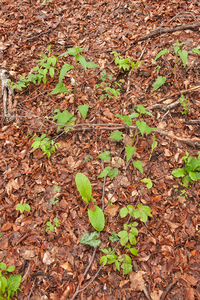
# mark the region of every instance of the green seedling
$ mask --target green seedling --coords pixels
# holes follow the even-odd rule
[[[58,201],[59,203],[59,197],[53,197],[55,198],[51,198],[50,201],[51,204],[54,205],[56,204],[56,206],[60,206],[59,205]],[[54,191],[60,192],[61,188],[60,188],[56,185],[55,184]]]
[[[86,155],[86,156],[83,162],[86,163],[84,162],[88,162],[94,159],[93,158],[93,157],[89,155]]]
[[[20,210],[21,214],[22,212],[23,214],[24,210],[28,212],[30,212],[30,206],[26,203],[20,204],[22,203],[18,203],[16,207],[16,210]]]
[[[189,110],[190,112],[190,109],[189,104],[187,100],[184,96],[185,95],[181,95],[180,99],[179,99],[183,109],[181,113],[182,115],[183,113],[183,115],[188,113]]]
[[[51,46],[50,44],[47,48],[49,51],[48,56],[44,54],[41,54],[42,59],[38,60],[37,62],[39,66],[37,66],[32,69],[32,73],[30,73],[27,77],[23,76],[21,76],[19,81],[14,85],[14,83],[12,83],[12,89],[18,88],[20,91],[27,86],[28,83],[31,82],[35,84],[38,82],[39,85],[42,79],[44,84],[46,84],[47,80],[47,72],[53,78],[55,74],[55,70],[57,70],[58,74],[59,72],[55,67],[56,63],[58,62],[58,58],[52,55],[51,54]]]
[[[139,66],[139,62],[136,62],[136,65],[131,59],[133,58],[126,58],[124,59],[120,56],[119,55],[116,51],[112,51],[114,52],[111,52],[111,54],[114,54],[115,60],[115,65],[118,65],[120,70],[121,67],[124,71],[129,70],[129,68],[130,66],[133,70],[134,68]],[[141,60],[140,64],[142,67],[143,62]]]
[[[182,159],[185,163],[185,167],[183,168],[179,168],[172,171],[172,175],[175,177],[181,177],[183,186],[188,187],[188,184],[198,180],[199,178],[200,180],[200,150],[198,153],[198,159],[197,159],[193,157],[189,157],[189,154],[186,150],[186,154]]]
[[[18,290],[22,291],[21,290],[19,287],[21,282],[21,275],[19,275],[7,274],[13,272],[15,269],[14,265],[7,268],[7,266],[5,263],[1,262],[0,265],[0,270],[1,268],[0,275],[0,299],[3,300],[9,300],[16,292],[16,295]]]
[[[103,92],[103,94],[102,99],[106,99],[106,98],[110,99],[113,95],[116,98],[121,95],[120,94],[121,85],[119,83],[115,82],[116,86],[117,84],[119,88],[112,88],[108,86],[105,87],[104,89],[102,88],[103,84],[96,84],[95,87],[99,90]],[[105,84],[107,85],[109,84]]]
[[[151,179],[149,178],[143,178],[145,179],[141,180],[142,182],[146,183],[148,189],[150,189],[152,186],[153,185]]]
[[[154,60],[156,61],[159,58],[169,52],[175,57],[174,72],[174,76],[175,74],[175,70],[178,62],[178,58],[180,58],[185,68],[187,63],[188,53],[186,50],[182,50],[180,49],[185,43],[186,42],[181,43],[175,42],[177,43],[173,44],[174,48],[174,52],[172,52],[168,49],[164,49],[160,51]],[[154,83],[153,91],[157,90],[158,89],[163,85],[165,84],[166,78],[166,77],[159,76],[156,80],[155,85]],[[196,48],[194,48],[192,49],[193,53],[195,53],[200,54],[200,51]],[[158,70],[161,68],[159,67],[158,66],[156,70]],[[188,113],[183,110],[184,113],[182,114]]]
[[[99,206],[94,205],[95,200],[92,196],[92,191],[91,184],[89,180],[85,175],[81,173],[77,173],[75,179],[76,184],[77,188],[81,195],[83,200],[89,205],[88,209],[88,213],[89,219],[92,225],[96,231],[101,231],[104,229],[105,223],[105,219],[103,211],[98,207]]]
[[[101,242],[101,240],[99,238],[99,233],[97,232],[92,232],[91,234],[85,233],[81,236],[80,244],[81,243],[87,245],[88,245],[95,248],[100,246]]]
[[[66,110],[65,109],[62,113],[59,108],[59,107],[52,113],[54,114],[53,119],[54,122],[56,120],[58,125],[57,126],[57,131],[64,127],[66,133],[71,129],[73,128],[69,125],[74,125],[76,120],[76,117],[72,116],[74,115],[72,114]],[[68,125],[70,126],[68,127],[62,126],[64,125]]]
[[[54,227],[55,224],[56,227],[60,227],[60,221],[59,223],[57,216],[55,219],[54,217],[54,225],[52,223],[50,222],[46,222],[46,226],[47,226],[46,231],[47,233],[49,229],[51,232],[54,232]]]
[[[43,136],[34,138],[34,143],[30,146],[35,149],[40,148],[42,149],[43,155],[47,155],[48,159],[50,157],[52,153],[54,153],[57,148],[58,150],[58,143],[54,143],[56,142],[50,140],[50,138],[47,138],[45,133],[41,135]]]
[[[92,62],[87,62],[84,57],[84,56],[80,54],[84,49],[77,46],[73,48],[68,48],[67,52],[64,53],[59,56],[60,57],[67,55],[70,55],[74,56],[75,60],[75,64],[74,65],[64,64],[60,72],[59,81],[58,85],[56,87],[51,93],[52,94],[60,93],[60,87],[62,90],[63,93],[63,86],[62,81],[66,73],[70,70],[74,68],[74,108],[75,106],[76,93],[77,83],[77,68],[78,62],[81,64],[85,71],[92,68],[99,67],[99,66]]]
[[[111,80],[113,76],[112,74],[108,74],[105,70],[99,75],[101,75],[100,79],[102,80],[100,81],[104,81],[103,82],[107,80],[105,79],[107,79]]]

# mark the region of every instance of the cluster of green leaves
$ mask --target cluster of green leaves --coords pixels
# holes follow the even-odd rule
[[[58,201],[59,197],[54,197],[50,199],[50,203],[53,205],[57,204],[55,205],[58,206],[59,206],[59,202],[58,204],[59,200]],[[55,184],[54,191],[59,192],[60,192],[61,188],[60,188],[56,185]]]
[[[55,218],[54,219],[54,225],[52,223],[48,221],[47,223],[46,221],[46,226],[47,226],[46,231],[47,233],[49,229],[51,232],[54,232],[54,226],[55,224],[56,227],[60,227],[60,223],[57,217]]]
[[[62,67],[59,77],[59,81],[55,88],[50,94],[64,93],[69,91],[64,85],[62,81],[64,77],[68,71],[74,68],[74,100],[76,96],[77,76],[77,64],[78,62],[81,64],[85,71],[88,69],[94,68],[95,67],[99,67],[99,66],[92,62],[87,62],[84,57],[84,56],[80,54],[84,49],[76,46],[73,48],[68,48],[67,52],[64,53],[59,56],[60,57],[67,55],[71,55],[74,56],[75,60],[75,65],[65,64]]]
[[[148,134],[157,128],[150,127],[147,125],[145,121],[140,121],[142,114],[146,114],[150,116],[154,116],[149,112],[141,105],[138,105],[137,104],[136,109],[137,112],[133,112],[130,116],[125,116],[117,114],[116,117],[117,117],[124,121],[126,125],[131,126],[132,124],[132,119],[138,119],[135,123],[137,128],[134,136],[133,139],[133,144],[136,135],[137,129],[138,129],[142,136],[144,136],[144,134]],[[128,162],[136,151],[137,150],[135,146],[126,145],[126,161]],[[123,134],[120,130],[111,134],[110,137],[111,138],[118,141],[123,140]],[[133,161],[133,164],[135,168],[137,168],[143,175],[143,169],[142,162],[138,160],[137,161]],[[155,135],[153,135],[153,139],[152,150],[157,146],[157,143],[155,139]]]
[[[126,248],[136,257],[138,253],[136,249],[132,246],[136,244],[136,237],[138,236],[138,232],[137,228],[138,222],[134,222],[130,224],[124,224],[124,229],[117,234],[116,232],[112,232],[110,238],[111,242],[116,242],[120,239],[120,244]],[[128,273],[132,272],[132,260],[129,255],[125,254],[119,256],[115,254],[115,249],[114,252],[111,248],[107,249],[100,249],[105,255],[102,256],[100,260],[100,264],[103,263],[103,265],[110,264],[114,263],[118,271],[120,271],[120,266],[123,270],[124,274],[128,274]],[[144,206],[138,203],[136,210],[133,206],[129,205],[127,207],[123,207],[120,211],[121,218],[127,217],[128,213],[132,217],[136,219],[138,218],[145,222],[147,221],[148,217],[152,217],[151,210],[148,206]]]
[[[89,204],[88,213],[89,219],[91,223],[91,224],[97,231],[101,231],[104,229],[105,223],[105,219],[103,211],[97,206],[93,204],[96,200],[92,197],[92,191],[91,184],[89,180],[85,175],[81,173],[77,173],[75,179],[76,184],[77,188],[81,195],[83,200],[88,204]]]
[[[45,156],[46,154],[48,158],[50,157],[52,153],[54,153],[57,148],[58,150],[58,143],[56,143],[52,140],[51,139],[46,137],[46,134],[42,134],[41,137],[36,137],[35,139],[36,134],[36,132],[30,140],[32,140],[34,137],[34,141],[31,147],[35,149],[40,148]]]
[[[183,168],[179,168],[172,171],[172,175],[176,177],[181,177],[182,179],[183,186],[188,187],[188,184],[198,180],[199,178],[200,180],[200,150],[198,153],[198,159],[195,158],[190,156],[189,158],[189,154],[186,150],[186,155],[182,157],[182,159],[185,163],[185,167]]]
[[[154,60],[156,61],[159,58],[163,55],[164,55],[169,52],[173,55],[175,56],[175,60],[174,69],[174,71],[178,62],[178,57],[180,57],[180,58],[183,63],[184,67],[186,67],[188,55],[188,53],[186,50],[182,50],[180,49],[185,43],[186,42],[181,43],[175,42],[177,43],[173,44],[174,48],[174,52],[172,52],[168,49],[164,49],[160,51]],[[157,90],[159,88],[163,85],[165,84],[166,78],[166,77],[159,76],[156,80],[155,85],[154,83],[153,91]],[[193,53],[200,54],[200,51],[196,48],[194,48],[192,49]],[[160,68],[160,66],[158,66],[157,69],[158,71]]]
[[[115,65],[118,65],[120,70],[121,67],[124,71],[129,70],[129,68],[130,66],[133,70],[134,68],[139,66],[139,62],[136,62],[136,65],[131,59],[133,58],[123,58],[120,56],[119,55],[116,51],[112,51],[114,52],[111,52],[111,54],[114,54],[115,60]],[[140,64],[142,67],[143,62],[141,60]]]
[[[119,83],[115,82],[116,85],[118,85],[118,87],[120,87],[120,88],[110,88],[112,87],[107,86],[103,89],[104,88],[101,88],[103,84],[96,84],[95,87],[99,90],[103,92],[103,94],[102,99],[106,99],[106,98],[110,99],[113,95],[116,99],[120,94],[120,93],[121,86]]]
[[[1,262],[0,265],[0,270],[1,268],[0,275],[0,299],[3,300],[7,300],[11,298],[16,292],[17,294],[17,290],[19,290],[21,291],[19,287],[21,282],[21,275],[19,275],[7,274],[13,272],[15,269],[14,265],[7,268],[7,266],[5,263]]]
[[[16,207],[16,210],[19,210],[22,214],[24,211],[24,210],[28,212],[30,212],[30,205],[26,203],[20,204],[22,203],[18,203]]]
[[[59,72],[55,67],[56,63],[58,62],[58,58],[52,55],[51,54],[51,45],[50,45],[46,48],[50,51],[49,52],[48,56],[44,54],[41,54],[42,58],[43,59],[38,60],[37,62],[39,66],[33,68],[32,71],[34,73],[30,73],[27,77],[23,76],[21,76],[19,81],[16,84],[12,83],[12,89],[17,88],[21,91],[23,87],[24,88],[25,88],[29,82],[33,82],[35,85],[37,81],[39,85],[41,81],[42,80],[44,84],[47,82],[47,74],[49,71],[49,75],[53,78],[55,74],[55,70],[57,70],[59,74]]]
[[[185,115],[183,114],[187,114],[190,109],[189,104],[187,100],[184,96],[185,95],[181,95],[180,99],[179,100],[181,104],[183,109],[181,113],[181,114]]]

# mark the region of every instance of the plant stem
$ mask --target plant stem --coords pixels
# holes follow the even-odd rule
[[[76,91],[76,78],[77,64],[77,59],[75,59],[75,66],[74,77],[75,81],[74,88],[74,108],[73,109],[75,113],[75,105]]]

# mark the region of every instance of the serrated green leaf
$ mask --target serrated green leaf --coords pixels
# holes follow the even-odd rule
[[[80,105],[79,104],[78,109],[82,116],[85,121],[87,114],[87,113],[89,109],[89,106],[86,104],[82,105]]]
[[[143,174],[143,169],[142,162],[138,160],[137,161],[133,161],[133,165]]]
[[[90,245],[90,246],[95,248],[100,246],[101,242],[101,240],[97,238],[99,238],[99,233],[97,232],[92,232],[91,234],[85,233],[81,236],[81,238],[80,243]]]
[[[111,159],[110,155],[110,151],[106,151],[97,156],[97,158],[107,161],[110,161]],[[103,175],[102,177],[104,177]]]
[[[102,256],[100,260],[100,265],[102,262],[104,267],[105,266],[107,262],[107,256]]]
[[[154,91],[158,89],[163,85],[164,85],[165,81],[166,81],[166,77],[159,76],[156,80],[155,85],[154,83],[153,91]]]
[[[123,135],[122,137],[123,133],[120,131],[118,131],[113,133],[110,135],[110,139],[111,138],[118,141],[123,140]]]
[[[97,206],[95,204],[95,209],[94,211],[88,208],[88,214],[91,224],[95,229],[95,230],[100,231],[102,231],[104,229],[105,223],[105,219],[103,211]]]
[[[119,240],[117,233],[114,231],[111,232],[111,237],[110,235],[109,240],[113,243]]]
[[[81,173],[77,173],[75,179],[76,185],[81,195],[83,200],[87,203],[89,203],[91,199],[92,190],[90,181],[89,180],[85,175]]]
[[[172,175],[176,177],[184,177],[185,175],[186,174],[184,169],[179,168],[177,169],[176,169],[172,171]]]
[[[168,49],[164,49],[160,51],[154,60],[155,61],[160,57],[170,51]]]

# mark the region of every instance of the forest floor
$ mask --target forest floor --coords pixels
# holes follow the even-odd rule
[[[195,179],[195,171],[191,173],[193,179],[188,186],[183,186],[181,179],[173,176],[171,171],[186,166],[181,158],[188,152],[191,157],[198,158],[200,144],[200,55],[191,49],[200,49],[200,2],[195,0],[154,1],[98,0],[51,0],[42,5],[42,0],[2,0],[0,4],[0,56],[1,68],[8,70],[14,83],[22,76],[28,76],[32,68],[36,67],[41,53],[48,55],[47,47],[51,44],[51,53],[57,57],[76,45],[84,49],[81,53],[87,61],[91,61],[101,67],[84,70],[79,62],[77,68],[77,96],[74,100],[74,75],[72,70],[66,73],[63,83],[71,92],[49,95],[58,83],[58,72],[52,79],[48,74],[46,83],[30,83],[21,91],[15,88],[14,105],[15,120],[7,124],[3,114],[3,102],[0,103],[1,116],[0,131],[0,218],[1,224],[0,261],[16,268],[13,274],[20,274],[22,278],[18,295],[11,298],[32,300],[97,299],[113,300],[118,299],[186,300],[200,299],[200,181]],[[80,243],[82,234],[95,231],[88,220],[87,205],[81,198],[75,182],[76,173],[84,173],[91,182],[95,203],[105,211],[105,226],[100,235],[101,245],[96,248]],[[121,232],[129,217],[121,218],[119,214],[121,208],[131,204],[135,209],[138,204],[150,207],[152,214],[145,223],[138,219],[138,231],[137,242],[134,246],[138,252],[137,256],[132,255],[126,247],[109,240],[111,232]],[[136,124],[134,118],[130,127],[115,114],[128,116],[137,110],[137,105],[141,105],[152,115],[142,114],[141,121],[157,129],[147,135],[136,131],[136,152],[127,163],[125,146],[132,147]],[[115,264],[100,265],[100,259],[104,254],[101,250],[115,247],[118,258],[128,253],[132,260],[132,272],[124,274],[123,269],[117,270]],[[31,147],[34,140],[29,139],[35,134],[39,137],[43,134],[59,143],[58,148],[49,158],[42,151]],[[67,110],[76,116],[76,125],[66,133],[63,128],[58,132],[53,113],[58,107],[62,111]],[[116,51],[121,57],[144,62],[134,69],[124,70],[116,65],[112,51]],[[99,84],[120,90],[118,97],[103,98],[105,91],[98,90],[95,85]],[[113,178],[97,178],[104,168],[111,165],[118,169],[118,175]],[[186,67],[178,54],[175,68],[174,46],[175,42],[184,43],[180,48],[184,54],[188,53]],[[56,68],[61,69],[63,64],[74,64],[74,56],[67,55],[59,58]],[[89,108],[86,119],[83,119],[77,107],[86,103]],[[152,91],[158,76],[167,77],[165,82],[159,89]],[[15,210],[18,203],[29,203],[30,212]],[[123,133],[123,139],[118,141],[110,138],[110,134],[119,130]],[[111,161],[101,160],[96,156],[110,150]],[[132,161],[141,161],[143,174],[133,165]],[[165,49],[171,50],[155,61],[156,54]],[[150,177],[153,186],[149,189],[142,180]],[[102,81],[103,70],[113,78]],[[157,146],[151,152],[153,137],[157,138]],[[53,231],[47,229],[47,221],[53,225]],[[184,94],[185,106],[178,100]],[[59,220],[60,226],[56,226],[54,218]]]

